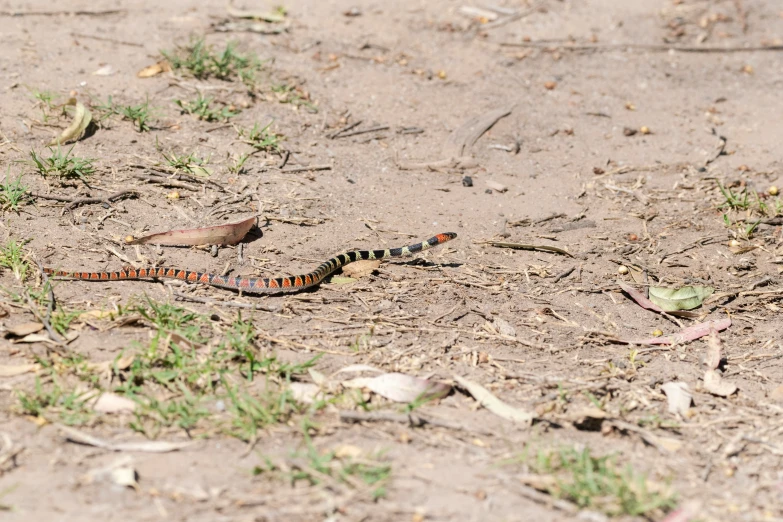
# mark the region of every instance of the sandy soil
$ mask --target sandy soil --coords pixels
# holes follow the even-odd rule
[[[31,196],[3,213],[3,243],[24,241],[26,259],[65,269],[96,271],[147,263],[242,276],[298,275],[347,248],[394,248],[452,230],[458,239],[411,260],[390,261],[352,284],[337,280],[300,294],[257,297],[172,281],[56,282],[53,313],[34,263],[23,280],[6,268],[1,276],[4,337],[0,342],[0,501],[7,520],[664,520],[783,520],[783,380],[780,326],[781,206],[772,186],[780,185],[783,6],[772,0],[505,1],[488,11],[486,2],[286,2],[283,23],[254,22],[263,33],[248,31],[220,2],[28,2],[3,0],[0,4],[0,157],[8,182],[19,177]],[[183,68],[142,79],[136,74],[193,37],[222,52],[228,42],[263,61],[250,87],[234,76],[198,79]],[[30,151],[49,158],[48,142],[68,126],[71,115],[57,107],[74,94],[100,123],[73,145],[72,156],[94,159],[95,172],[84,180],[42,176],[30,162]],[[240,248],[131,247],[125,236],[226,223],[259,215],[258,227]],[[345,382],[373,372],[336,371],[361,364],[453,385],[450,395],[413,408]],[[175,363],[168,378],[150,352],[191,353],[200,369],[224,342],[239,314],[252,329],[246,352],[273,363],[248,384],[249,355],[222,362],[223,378],[209,369],[191,379]],[[691,317],[676,319],[642,308],[620,289],[618,280],[636,288],[710,286],[716,291]],[[239,430],[234,423],[249,416],[230,407],[229,381],[251,402],[292,386],[306,392],[320,383],[322,400]],[[564,487],[578,479],[574,464],[542,468],[537,458],[568,449],[610,459],[608,475],[619,477],[613,488],[570,497]],[[738,390],[718,394],[704,378],[717,348],[702,339],[665,345],[621,344],[728,317],[732,325],[720,333],[717,376]],[[180,327],[148,317],[152,304],[199,312],[199,343],[176,337]],[[176,452],[120,451],[78,443],[71,429],[111,442],[190,442]],[[237,115],[208,122],[181,111],[174,101],[196,101],[199,92]],[[258,150],[233,168],[252,148],[236,130],[271,124],[281,150]],[[533,423],[499,416],[480,404],[460,378],[479,385]],[[135,400],[135,413],[98,413],[91,397],[101,390]],[[110,96],[116,107],[150,104],[149,131],[104,108]],[[54,317],[65,323],[57,344],[42,329],[28,337],[13,328]],[[208,173],[176,171],[163,154],[209,158]],[[669,383],[686,383],[693,400],[672,413],[664,390]],[[175,407],[195,394],[202,415],[191,425]],[[140,360],[153,367],[135,396],[127,391]],[[137,191],[117,200],[69,205],[71,199],[106,196],[124,190]],[[555,247],[561,251],[504,249],[497,242]],[[287,372],[279,366],[305,363],[320,353],[312,368]],[[728,208],[719,186],[730,187],[737,200]],[[262,305],[264,310],[230,307],[238,303]]]

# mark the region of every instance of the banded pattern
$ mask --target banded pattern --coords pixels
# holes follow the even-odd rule
[[[435,236],[423,242],[404,247],[382,250],[358,250],[340,254],[324,262],[313,271],[303,275],[275,278],[250,278],[223,276],[174,268],[129,269],[113,272],[85,272],[63,271],[44,267],[44,272],[54,277],[61,278],[94,281],[110,281],[155,278],[170,278],[199,283],[256,294],[270,294],[296,292],[317,285],[341,267],[358,260],[381,259],[409,256],[442,244],[455,238],[457,234],[448,232]]]

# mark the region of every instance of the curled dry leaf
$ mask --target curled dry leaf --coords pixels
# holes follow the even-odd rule
[[[716,396],[727,397],[735,393],[739,388],[734,384],[723,380],[721,375],[715,369],[708,369],[705,373],[703,381],[703,386],[706,391]]]
[[[162,453],[176,451],[186,448],[194,444],[192,441],[180,442],[153,441],[125,442],[113,442],[98,438],[70,427],[58,424],[57,426],[64,434],[67,441],[106,449],[114,451],[131,451],[157,453]]]
[[[38,364],[23,364],[21,365],[0,365],[0,377],[11,377],[20,375],[26,373],[36,371],[40,368]]]
[[[717,330],[712,329],[707,339],[707,350],[704,359],[704,364],[708,370],[713,370],[718,368],[721,358],[721,345]]]
[[[702,305],[703,301],[714,292],[714,288],[710,287],[696,286],[686,286],[686,287],[675,289],[656,287],[649,287],[649,297],[651,301],[665,311],[670,312],[682,310],[691,310]]]
[[[70,105],[75,106],[75,111],[73,120],[69,126],[62,133],[47,144],[48,146],[59,145],[72,141],[76,141],[82,136],[92,120],[91,112],[85,108],[85,106],[74,98],[70,98],[65,105]]]
[[[687,384],[683,382],[669,382],[661,385],[661,390],[666,394],[668,403],[668,412],[675,414],[684,414],[690,408],[692,401],[692,395]]]
[[[628,340],[622,339],[617,341],[630,344],[655,345],[680,344],[698,339],[709,334],[711,330],[721,331],[731,326],[731,318],[726,318],[721,320],[699,323],[683,329],[672,335],[641,340]]]
[[[285,21],[285,15],[280,12],[274,12],[260,11],[246,10],[235,8],[229,0],[227,7],[227,13],[234,18],[257,19],[272,23],[281,23]]]
[[[132,244],[183,245],[233,245],[239,243],[247,234],[256,222],[256,218],[252,217],[239,222],[196,229],[175,230],[153,234],[126,242]]]
[[[356,279],[368,276],[380,267],[381,261],[379,260],[360,260],[343,267],[342,272],[345,276]]]
[[[171,65],[167,60],[163,60],[156,63],[146,67],[137,72],[137,77],[142,78],[146,78],[153,77],[164,72],[168,72],[171,71]]]
[[[6,329],[6,334],[16,337],[24,337],[31,334],[41,331],[44,327],[42,323],[36,322],[28,322],[11,326]]]
[[[518,423],[525,426],[530,426],[534,417],[534,415],[524,410],[510,406],[499,399],[481,385],[459,376],[455,375],[454,380],[461,386],[483,406],[493,413],[507,420]]]
[[[449,393],[452,388],[448,385],[400,373],[388,373],[370,378],[359,378],[343,382],[344,387],[355,388],[368,388],[373,392],[392,401],[409,403],[418,400],[430,400],[443,397]]]
[[[93,405],[93,410],[102,413],[125,413],[135,411],[137,404],[130,399],[111,393],[102,393],[97,399]]]

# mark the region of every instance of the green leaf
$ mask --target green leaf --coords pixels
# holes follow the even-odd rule
[[[714,292],[714,288],[710,287],[696,286],[687,286],[679,289],[675,289],[656,287],[649,287],[649,299],[664,310],[668,312],[683,310],[691,310],[701,306],[702,302]]]

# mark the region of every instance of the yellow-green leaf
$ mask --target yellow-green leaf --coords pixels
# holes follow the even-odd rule
[[[58,145],[73,141],[77,141],[84,133],[91,121],[92,116],[89,110],[81,103],[77,102],[75,98],[70,98],[65,105],[75,106],[75,111],[73,120],[69,126],[60,135],[47,144],[49,146]]]
[[[675,289],[656,287],[649,287],[649,299],[654,303],[664,310],[669,312],[683,310],[691,310],[701,306],[702,302],[714,292],[714,288],[710,287],[696,286],[687,286],[679,289]]]

